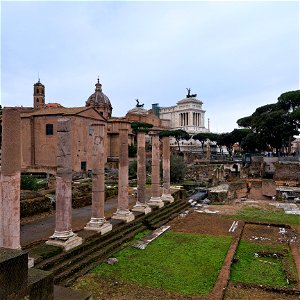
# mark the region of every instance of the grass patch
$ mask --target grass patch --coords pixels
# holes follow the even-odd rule
[[[238,282],[270,286],[275,287],[291,287],[294,285],[288,283],[286,275],[283,269],[283,260],[285,260],[285,264],[288,264],[293,271],[296,272],[291,253],[287,245],[258,244],[245,241],[242,240],[239,245],[236,255],[238,257],[238,261],[232,265],[231,272],[231,280],[234,282]],[[260,252],[280,253],[285,255],[283,258],[266,257],[256,257],[255,253]]]
[[[285,213],[282,209],[278,209],[274,207],[270,207],[268,210],[260,208],[252,207],[246,207],[241,210],[238,214],[234,215],[226,216],[226,218],[234,218],[247,221],[266,222],[277,224],[281,224],[300,225],[300,217],[297,215],[291,215],[285,214]]]
[[[218,237],[192,234],[167,232],[147,246],[146,250],[141,250],[131,247],[129,247],[117,253],[115,257],[120,261],[114,265],[102,264],[92,271],[94,275],[109,278],[118,278],[144,286],[155,288],[159,288],[180,293],[186,295],[206,295],[211,293],[229,247],[231,241],[231,237]]]

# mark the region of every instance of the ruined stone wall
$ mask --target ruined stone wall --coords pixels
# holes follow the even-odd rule
[[[207,180],[210,178],[212,178],[213,172],[215,169],[216,168],[220,166],[221,165],[213,164],[197,164],[195,165],[188,165],[186,175],[186,179],[194,180],[196,181]]]
[[[31,166],[32,162],[32,145],[31,128],[32,120],[28,118],[24,119],[21,119],[21,146],[22,150],[21,163],[21,167],[24,168]]]
[[[248,184],[248,198],[255,200],[259,200],[264,199],[262,192],[262,180],[258,179],[257,180],[253,179],[255,180],[247,180],[246,184]]]
[[[266,196],[272,197],[276,195],[276,184],[273,180],[269,180],[266,179],[262,180],[262,193],[265,197]]]
[[[228,199],[240,199],[246,196],[247,192],[247,187],[246,180],[240,180],[236,181],[230,182],[228,193]]]
[[[267,196],[270,197],[275,195],[276,193],[276,188],[275,184],[272,180],[250,179],[241,179],[241,180],[230,182],[230,184],[228,194],[228,198],[231,199],[238,199],[245,198],[245,197],[249,199],[258,200],[269,199],[265,197]]]
[[[275,169],[274,180],[279,183],[283,183],[287,185],[291,185],[289,184],[295,185],[299,184],[300,180],[300,164],[298,163],[279,162],[275,163]]]

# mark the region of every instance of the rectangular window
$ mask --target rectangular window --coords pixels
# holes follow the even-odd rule
[[[87,167],[86,162],[87,161],[82,161],[81,164],[81,171],[84,171],[85,172]]]
[[[46,124],[46,135],[53,135],[53,124]]]

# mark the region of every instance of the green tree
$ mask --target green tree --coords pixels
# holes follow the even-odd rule
[[[181,152],[180,145],[180,141],[183,140],[188,140],[192,137],[185,131],[180,129],[176,130],[169,130],[161,131],[159,134],[160,137],[168,136],[170,137],[174,137],[177,143],[179,152]]]
[[[201,144],[202,150],[204,153],[204,145],[206,141],[211,140],[209,139],[213,136],[208,132],[202,132],[195,134],[193,137],[194,140],[198,140]]]
[[[170,158],[170,180],[172,183],[176,183],[181,181],[184,180],[186,172],[186,165],[182,156],[176,155],[171,155]]]
[[[284,145],[289,143],[294,135],[298,133],[297,126],[297,119],[295,119],[297,112],[296,104],[293,101],[293,104],[289,103],[288,105],[286,101],[281,100],[281,102],[270,104],[265,105],[257,108],[254,113],[250,116],[237,120],[238,125],[246,127],[251,129],[253,135],[255,135],[257,144],[264,150],[274,149],[275,147],[277,153],[279,152],[280,148]],[[291,106],[293,107],[291,110]]]

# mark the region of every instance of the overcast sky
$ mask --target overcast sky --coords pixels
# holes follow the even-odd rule
[[[46,102],[57,102],[66,107],[84,106],[87,99],[94,91],[98,75],[102,84],[103,91],[110,99],[113,109],[113,116],[122,116],[136,104],[136,97],[149,110],[154,102],[163,107],[174,105],[186,95],[186,88],[191,88],[191,93],[197,93],[197,98],[203,101],[206,128],[209,117],[212,132],[229,132],[238,127],[236,123],[237,119],[252,114],[257,107],[276,102],[281,93],[299,89],[299,1],[251,1],[247,2],[179,1],[120,2],[114,1],[71,2],[67,1],[44,1],[23,2],[1,1],[1,106],[33,106],[33,85],[38,79],[38,73],[42,83],[46,86]]]

